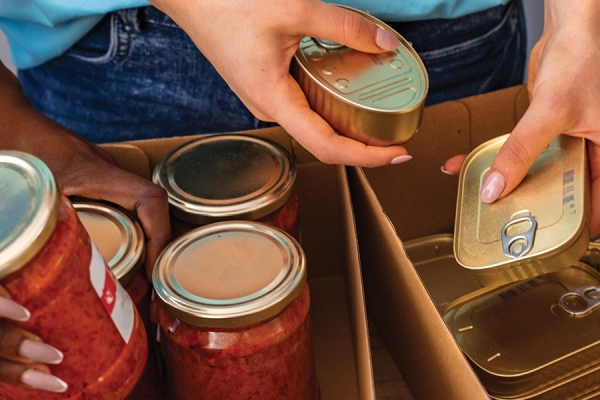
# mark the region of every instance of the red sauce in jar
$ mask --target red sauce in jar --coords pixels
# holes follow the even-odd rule
[[[298,243],[291,235],[262,223],[247,221],[230,221],[206,225],[190,232],[171,243],[163,252],[157,261],[153,274],[153,284],[157,294],[161,346],[174,396],[177,400],[200,399],[225,399],[232,400],[263,399],[315,400],[319,398],[319,387],[317,382],[310,324],[310,296],[306,278],[304,255]]]
[[[32,315],[29,320],[18,325],[42,337],[44,342],[62,351],[65,359],[59,364],[50,366],[51,373],[66,382],[69,386],[65,393],[53,393],[0,383],[0,398],[22,400],[45,398],[49,400],[71,398],[100,399],[123,399],[130,393],[143,371],[148,351],[145,329],[137,312],[133,310],[133,327],[126,342],[91,283],[90,266],[92,262],[92,245],[85,229],[78,218],[76,212],[67,198],[63,196],[56,225],[48,241],[36,255],[21,268],[0,280],[15,301],[28,309]],[[114,278],[105,264],[107,274]]]
[[[165,349],[166,361],[170,368],[170,375],[175,399],[226,399],[230,400],[261,399],[313,400],[318,399],[318,387],[316,379],[310,327],[309,309],[310,297],[308,287],[306,283],[301,294],[282,312],[274,318],[246,327],[235,329],[210,329],[198,327],[181,322],[159,307],[158,312],[162,343]]]

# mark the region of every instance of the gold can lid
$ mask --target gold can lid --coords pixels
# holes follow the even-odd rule
[[[464,163],[460,174],[456,214],[454,251],[457,261],[464,267],[477,272],[501,267],[507,270],[511,267],[535,262],[541,268],[560,255],[562,266],[578,261],[589,241],[589,181],[584,139],[561,134],[551,142],[536,160],[523,181],[511,194],[491,204],[484,203],[480,198],[480,191],[493,160],[509,135],[504,135],[484,143],[470,153]]]
[[[583,263],[576,263],[557,272],[542,275],[529,279],[466,295],[450,303],[440,311],[451,332],[466,355],[473,363],[479,376],[490,393],[506,396],[502,398],[518,398],[513,396],[535,392],[587,367],[585,359],[597,366],[597,354],[600,348],[600,331],[597,326],[600,315],[600,273]]]
[[[383,145],[407,142],[420,127],[425,99],[429,89],[429,78],[422,60],[410,44],[397,32],[380,20],[364,12],[350,7],[339,6],[360,14],[385,30],[393,34],[401,43],[396,50],[377,54],[365,53],[330,41],[309,37],[303,38],[295,55],[292,73],[305,93],[311,107],[319,114],[337,131],[345,135],[370,144]]]
[[[142,265],[145,259],[145,238],[143,230],[139,222],[118,206],[102,202],[90,201],[77,201],[73,203],[80,219],[92,240],[118,280],[123,285],[127,284]]]
[[[53,176],[49,168],[38,158],[22,152],[12,151],[0,151],[0,277],[4,277],[18,270],[34,257],[45,244],[53,233],[58,218],[61,201],[61,196]]]
[[[298,242],[285,232],[261,223],[250,221],[227,221],[206,225],[191,231],[172,242],[160,255],[153,270],[153,285],[160,302],[167,312],[182,321],[192,325],[215,328],[222,327],[242,327],[265,320],[278,314],[300,294],[306,280],[305,256]]]
[[[154,170],[153,181],[165,189],[173,212],[179,219],[198,224],[205,224],[217,221],[237,219],[256,220],[276,210],[285,204],[292,191],[296,176],[296,166],[294,160],[285,148],[273,141],[249,135],[235,134],[221,134],[217,135],[207,135],[179,146],[163,157]]]

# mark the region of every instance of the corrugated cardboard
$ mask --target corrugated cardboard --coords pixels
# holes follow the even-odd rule
[[[300,200],[300,219],[302,234],[302,246],[307,256],[308,280],[311,291],[311,311],[318,377],[321,386],[322,400],[375,400],[374,385],[362,280],[359,262],[357,242],[345,169],[340,166],[325,165],[319,162],[295,142],[280,128],[271,128],[247,133],[276,140],[294,154],[298,165],[297,182]],[[152,171],[158,162],[170,149],[196,136],[174,138],[138,141],[121,144],[109,144],[103,146],[113,154],[120,166],[149,180]]]
[[[421,129],[406,146],[413,159],[408,163],[372,169],[347,168],[356,221],[368,312],[416,399],[433,400],[472,400],[489,398],[446,326],[414,267],[404,251],[401,242],[436,234],[453,233],[458,183],[458,176],[449,176],[441,172],[440,168],[448,158],[458,154],[466,154],[485,141],[511,131],[528,106],[528,96],[524,85],[483,95],[440,104],[426,108]]]

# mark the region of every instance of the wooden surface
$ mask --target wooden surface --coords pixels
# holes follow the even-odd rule
[[[369,320],[369,330],[375,386],[376,400],[415,400],[411,393],[405,382],[373,323]]]

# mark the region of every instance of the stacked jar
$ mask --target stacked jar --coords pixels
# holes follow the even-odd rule
[[[148,338],[149,351],[147,364],[145,370],[136,387],[130,397],[136,400],[160,400],[165,398],[166,385],[161,376],[161,369],[159,365],[159,355],[156,348],[155,333],[150,317],[151,292],[152,286],[143,267],[145,259],[145,236],[140,223],[130,213],[116,205],[104,202],[79,200],[72,202],[81,221],[113,273],[132,299],[143,321]]]
[[[143,371],[148,353],[147,338],[143,324],[129,296],[117,280],[90,239],[69,199],[60,193],[48,167],[38,158],[21,152],[3,151],[0,156],[0,200],[3,210],[0,215],[0,284],[6,288],[13,300],[28,309],[31,315],[27,321],[17,323],[24,329],[38,335],[44,342],[62,351],[65,359],[59,364],[50,366],[51,373],[69,385],[64,393],[43,392],[25,387],[0,383],[0,398],[25,400],[42,398],[50,400],[72,398],[101,399],[123,399],[131,393]]]
[[[320,396],[316,375],[310,323],[310,296],[306,278],[305,256],[300,246],[292,236],[281,230],[262,223],[247,221],[229,221],[206,225],[184,234],[169,245],[160,255],[153,272],[153,284],[157,294],[160,340],[174,397],[179,400],[198,399],[245,400],[251,398],[301,400],[317,400]]]
[[[294,160],[286,149],[277,143],[268,139],[242,134],[220,134],[204,136],[186,143],[174,149],[164,156],[154,170],[153,181],[167,191],[172,216],[171,223],[174,238],[194,228],[211,223],[228,220],[252,220],[265,223],[284,230],[300,241],[300,232],[298,198],[295,188],[296,174],[296,165]]]

